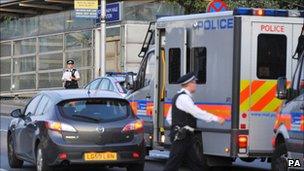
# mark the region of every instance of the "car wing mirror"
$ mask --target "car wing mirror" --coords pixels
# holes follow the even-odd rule
[[[286,89],[287,85],[286,87],[287,83],[285,82],[287,82],[285,77],[280,77],[279,79],[278,77],[277,84],[277,91],[276,96],[277,98],[282,100],[287,98],[287,87]]]
[[[21,110],[22,109],[16,109],[11,112],[11,116],[15,118],[21,118],[23,116]]]

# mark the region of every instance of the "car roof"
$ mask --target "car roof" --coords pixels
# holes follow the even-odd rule
[[[113,91],[101,90],[95,90],[77,89],[72,89],[66,90],[58,90],[42,91],[40,94],[48,95],[56,104],[60,102],[65,100],[76,99],[95,98],[107,98],[124,99],[122,96],[117,93]]]
[[[125,81],[125,76],[119,76],[121,75],[117,76],[109,76],[99,77],[93,80],[99,79],[106,78],[111,80],[114,81],[122,82]]]

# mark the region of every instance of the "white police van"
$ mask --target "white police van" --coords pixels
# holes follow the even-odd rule
[[[200,145],[209,166],[224,165],[229,165],[238,158],[249,162],[259,158],[263,161],[272,156],[272,135],[276,112],[283,102],[275,97],[278,77],[285,77],[290,81],[296,66],[296,62],[289,58],[294,53],[303,22],[303,13],[296,11],[265,9],[238,8],[233,11],[224,12],[165,17],[158,19],[155,24],[155,46],[144,57],[135,82],[135,90],[128,98],[132,104],[134,111],[148,123],[153,123],[146,131],[150,136],[152,149],[150,157],[164,157],[168,156],[167,150],[170,145],[168,134],[168,127],[165,118],[172,102],[172,97],[181,87],[177,83],[177,79],[182,75],[192,70],[197,74],[198,82],[197,91],[194,95],[195,103],[202,109],[227,119],[226,125],[222,126],[215,123],[206,123],[198,120],[197,126],[202,132],[200,136],[203,141]]]

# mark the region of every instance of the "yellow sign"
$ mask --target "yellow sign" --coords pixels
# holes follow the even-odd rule
[[[75,0],[74,3],[74,9],[96,9],[97,11],[98,7],[98,0]]]

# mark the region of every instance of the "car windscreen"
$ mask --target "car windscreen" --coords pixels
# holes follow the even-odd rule
[[[95,122],[103,122],[114,121],[124,119],[128,117],[131,113],[131,109],[129,104],[127,101],[119,99],[78,99],[76,100],[69,100],[62,102],[58,104],[59,106],[60,111],[63,116],[75,120],[83,120]]]

